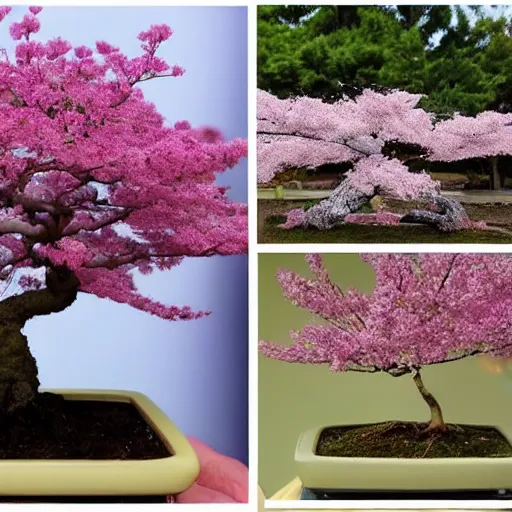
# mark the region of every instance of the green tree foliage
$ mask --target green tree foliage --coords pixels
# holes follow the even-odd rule
[[[364,7],[331,5],[327,6],[260,6],[258,13],[258,77],[259,87],[282,97],[298,94],[307,94],[313,96],[335,96],[340,94],[346,84],[358,87],[380,86],[401,89],[426,95],[422,107],[441,114],[450,114],[457,111],[470,116],[487,109],[512,111],[512,18],[506,11],[499,17],[490,15],[490,8],[450,6],[378,6]]]

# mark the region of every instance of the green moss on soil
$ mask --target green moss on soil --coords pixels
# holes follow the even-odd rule
[[[497,430],[491,427],[487,427],[464,425],[449,425],[447,432],[423,434],[427,424],[408,422],[386,422],[377,424],[358,427],[334,427],[325,429],[321,434],[316,449],[316,454],[322,456],[342,457],[405,458],[415,459],[422,458],[451,458],[480,457],[491,458],[512,456],[512,446]]]

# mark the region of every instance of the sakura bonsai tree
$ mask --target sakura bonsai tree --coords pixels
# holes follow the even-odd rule
[[[439,403],[423,384],[421,369],[429,365],[445,363],[480,354],[498,358],[512,357],[512,258],[508,255],[482,254],[423,254],[419,255],[389,254],[367,254],[361,256],[362,260],[372,265],[376,275],[376,287],[369,296],[355,289],[344,291],[331,280],[320,255],[310,254],[305,257],[314,278],[308,279],[288,270],[278,270],[277,277],[285,296],[293,305],[303,308],[321,319],[321,323],[305,326],[302,330],[291,333],[292,345],[284,345],[261,341],[259,347],[261,353],[270,358],[291,363],[327,364],[332,372],[354,371],[371,373],[384,372],[394,377],[410,375],[430,410],[430,419],[426,431],[442,432],[448,428]]]
[[[140,294],[134,283],[134,272],[146,273],[174,268],[185,258],[240,254],[247,250],[247,208],[228,199],[226,189],[215,185],[216,174],[235,166],[247,153],[246,140],[225,141],[215,128],[192,128],[186,120],[169,127],[153,105],[145,100],[140,84],[149,80],[180,76],[185,71],[178,65],[170,66],[156,54],[159,47],[173,35],[169,26],[156,24],[138,35],[142,49],[141,55],[132,59],[105,41],[96,42],[96,48],[74,47],[59,37],[45,42],[32,39],[41,26],[37,16],[42,7],[31,7],[22,20],[10,24],[10,34],[15,43],[14,56],[1,50],[0,71],[0,270],[2,298],[0,305],[0,411],[7,412],[24,406],[36,397],[39,385],[37,367],[21,328],[34,316],[60,312],[72,304],[80,292],[126,304],[167,320],[194,319],[206,314],[183,307],[162,304]],[[0,22],[10,13],[10,7],[0,7]],[[8,293],[14,286],[20,293]]]
[[[433,116],[417,106],[422,96],[399,91],[381,92],[365,90],[354,99],[340,100],[333,103],[314,98],[304,97],[280,99],[261,89],[258,93],[258,179],[260,183],[268,182],[281,172],[290,169],[318,167],[322,165],[349,162],[352,166],[341,183],[334,189],[329,197],[307,210],[292,210],[284,227],[311,226],[320,229],[328,229],[347,221],[364,221],[365,215],[353,215],[357,210],[377,194],[405,200],[426,200],[434,204],[435,208],[429,211],[412,211],[408,216],[410,221],[432,224],[445,231],[452,231],[463,228],[484,228],[479,224],[471,221],[460,203],[440,196],[440,185],[425,172],[412,172],[406,165],[408,159],[414,159],[450,161],[509,152],[512,141],[512,132],[507,126],[510,116],[493,113],[482,114],[474,120],[460,117],[435,124]],[[499,140],[488,143],[490,125],[499,126]],[[404,157],[394,148],[397,144],[414,149],[413,154]],[[470,141],[474,138],[475,124],[482,135],[474,148]],[[388,215],[380,220],[388,225],[396,223],[400,220]],[[379,221],[378,214],[373,220]]]

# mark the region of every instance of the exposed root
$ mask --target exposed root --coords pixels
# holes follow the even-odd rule
[[[439,437],[440,436],[434,436],[430,441],[425,451],[422,455],[421,458],[425,458],[425,457],[429,451],[433,444]]]
[[[429,424],[425,429],[420,432],[420,435],[424,436],[425,435],[431,435],[432,433],[437,434],[441,434],[448,431],[449,427],[448,425],[443,423],[444,424]]]
[[[374,432],[372,432],[372,435],[381,435],[391,430],[396,427],[401,425],[401,422],[397,421],[393,421],[391,422],[382,424],[380,428],[376,428]],[[365,437],[370,434],[363,434],[362,437]]]

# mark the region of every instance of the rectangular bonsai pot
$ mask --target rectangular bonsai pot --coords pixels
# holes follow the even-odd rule
[[[295,453],[296,472],[305,488],[328,492],[347,491],[353,492],[404,491],[419,492],[508,490],[512,489],[512,457],[492,458],[446,458],[430,459],[329,457],[316,455],[316,448],[321,432],[331,426],[323,426],[308,430],[299,437]],[[494,427],[512,444],[512,428]],[[333,426],[361,427],[366,425],[337,425]]]
[[[198,476],[200,467],[196,453],[186,438],[169,419],[161,409],[143,394],[130,391],[48,389],[43,391],[60,395],[67,400],[85,400],[131,403],[160,438],[172,456],[157,459],[143,460],[0,460],[0,496],[154,496],[180,493],[192,486]]]

